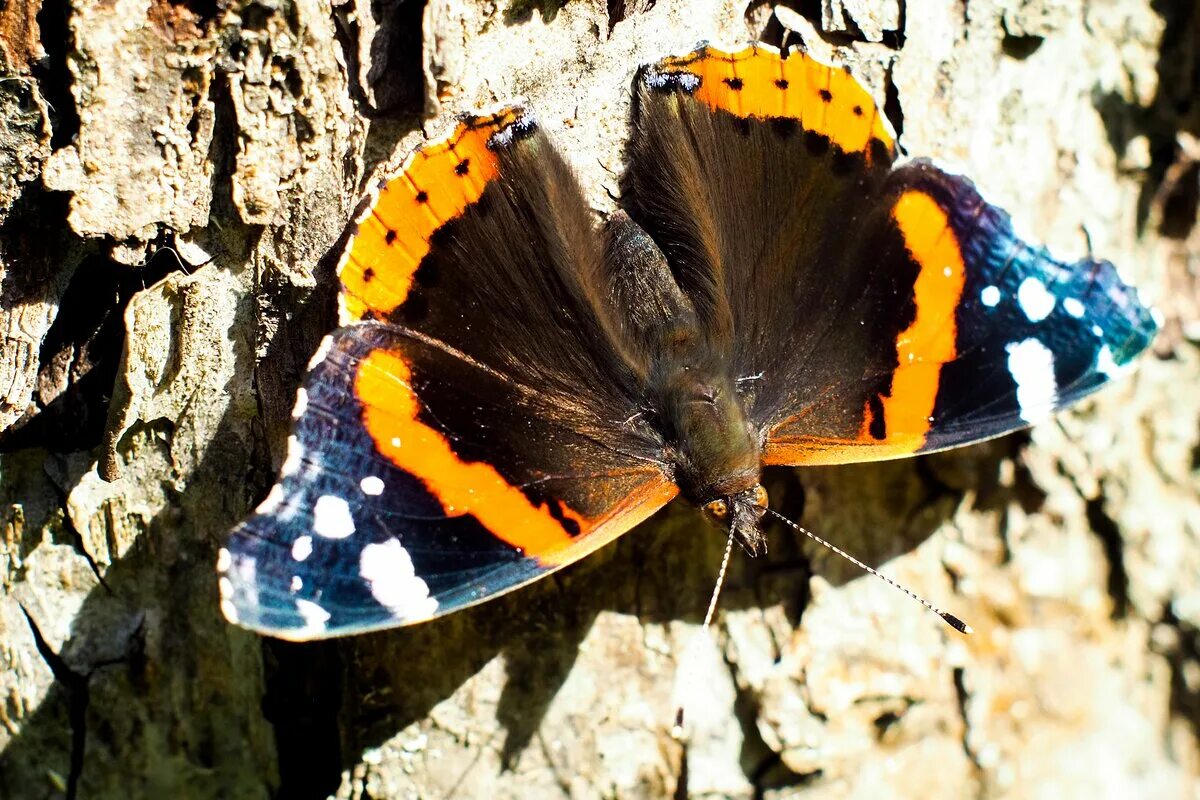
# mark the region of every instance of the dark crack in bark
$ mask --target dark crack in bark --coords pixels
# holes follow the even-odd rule
[[[37,80],[50,108],[51,130],[51,146],[53,150],[58,150],[70,144],[79,132],[81,123],[74,96],[71,90],[73,80],[68,64],[68,59],[73,47],[73,37],[69,25],[71,10],[70,0],[45,0],[37,17],[41,35],[41,44],[48,57],[41,63],[32,65],[31,72]]]
[[[51,480],[54,492],[59,504],[63,529],[75,552],[85,560],[101,587],[110,595],[114,594],[113,590],[105,580],[98,563],[87,548],[82,535],[71,519],[68,508],[68,496],[57,481]]]
[[[1090,528],[1100,540],[1108,564],[1107,591],[1113,602],[1111,617],[1115,620],[1124,619],[1130,611],[1129,578],[1125,565],[1124,545],[1119,524],[1106,512],[1104,497],[1098,496],[1086,500],[1086,518]]]
[[[957,702],[957,707],[963,728],[961,740],[962,749],[977,774],[983,770],[983,766],[970,740],[971,724],[968,706],[970,699],[970,693],[966,685],[965,669],[961,667],[954,667],[953,672],[953,681]]]
[[[31,614],[24,606],[20,604],[20,609],[26,620],[40,655],[50,669],[55,679],[66,690],[68,701],[68,712],[71,730],[71,741],[69,767],[66,783],[65,800],[75,800],[83,768],[86,743],[86,716],[89,699],[89,675],[73,671],[61,656],[51,648]]]

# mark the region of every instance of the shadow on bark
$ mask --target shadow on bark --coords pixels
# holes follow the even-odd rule
[[[56,684],[0,759],[0,776],[32,778],[53,771],[69,780],[72,758],[82,765],[79,797],[95,796],[111,788],[112,775],[136,774],[144,765],[114,763],[103,755],[112,737],[138,735],[144,722],[134,708],[96,703],[131,693],[143,697],[185,686],[195,698],[199,718],[177,721],[188,733],[173,755],[203,770],[230,771],[228,788],[247,788],[232,776],[250,771],[278,797],[319,798],[337,790],[343,771],[357,764],[363,751],[382,744],[409,725],[422,719],[498,655],[504,658],[508,677],[495,713],[507,731],[501,747],[506,765],[515,766],[570,671],[580,644],[601,611],[633,615],[645,622],[701,621],[724,548],[723,538],[682,503],[595,556],[544,581],[490,603],[416,627],[328,642],[293,644],[263,639],[265,674],[262,713],[274,728],[279,783],[254,761],[255,744],[224,724],[255,712],[227,715],[219,709],[231,701],[229,682],[258,680],[252,675],[237,675],[229,662],[215,674],[204,674],[194,647],[228,648],[246,634],[227,626],[219,616],[212,563],[225,531],[193,529],[173,511],[156,517],[129,554],[105,573],[112,594],[99,587],[88,597],[73,624],[73,631],[111,630],[114,623],[127,626],[126,653],[69,658],[86,681]],[[868,514],[894,523],[851,533],[853,551],[873,566],[912,549],[948,519],[968,488],[987,496],[989,481],[1017,441],[1005,440],[927,467],[941,478],[922,477],[918,462],[844,467],[821,479],[860,496]],[[734,558],[721,605],[726,611],[780,604],[794,626],[805,610],[811,565],[798,541],[783,529],[771,530],[771,554],[760,559]],[[266,475],[264,464],[229,463],[240,446],[231,424],[216,436],[197,474],[218,481],[231,474]],[[803,492],[793,470],[769,472],[768,485],[781,512],[803,520]],[[773,761],[749,742],[744,755],[749,774],[770,774],[773,784],[788,785],[804,777],[781,778]],[[86,752],[71,755],[72,722],[86,718]],[[836,566],[823,576],[835,585],[858,578],[856,571]],[[69,639],[63,653],[88,650],[85,633]],[[269,367],[287,333],[282,332],[258,368]],[[57,742],[57,763],[45,762],[49,742]],[[90,695],[91,706],[79,714],[80,690]],[[159,620],[145,632],[135,621],[144,617]],[[228,509],[230,526],[242,510]],[[144,634],[161,641],[147,645]],[[989,502],[1007,502],[993,493]],[[821,531],[820,519],[807,522]]]

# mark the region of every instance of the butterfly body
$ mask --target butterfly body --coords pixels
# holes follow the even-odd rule
[[[1017,238],[1005,213],[984,201],[971,183],[919,158],[898,166],[890,126],[849,73],[806,56],[754,45],[730,52],[708,47],[646,67],[638,73],[620,209],[599,229],[570,167],[530,111],[518,105],[463,119],[449,136],[422,147],[360,207],[339,271],[342,327],[326,339],[305,380],[279,481],[252,516],[235,529],[218,562],[223,610],[229,619],[265,633],[303,639],[402,625],[453,611],[530,582],[586,555],[633,527],[678,494],[695,504],[753,554],[766,549],[759,525],[768,501],[759,479],[766,466],[826,464],[901,457],[986,439],[1030,424],[1099,388],[1147,346],[1157,326],[1110,263],[1089,259],[1067,264]]]
[[[645,407],[662,440],[664,468],[685,499],[702,508],[725,508],[717,522],[727,519],[736,540],[752,555],[765,550],[765,540],[759,528],[763,505],[759,500],[763,434],[747,418],[744,396],[724,354],[717,353],[701,327],[694,309],[672,274],[665,256],[645,231],[621,211],[609,219],[609,263],[626,267],[621,273],[609,276],[612,282],[608,314],[630,347],[642,349],[645,365]],[[621,320],[630,322],[622,329]]]

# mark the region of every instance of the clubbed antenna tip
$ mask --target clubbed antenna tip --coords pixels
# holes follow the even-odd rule
[[[961,633],[966,634],[972,633],[973,629],[959,618],[935,607],[927,601],[904,586],[874,569],[827,541],[768,507],[768,512],[796,530],[850,562],[864,571],[884,581],[895,588],[903,592],[926,608],[940,617],[950,626]]]

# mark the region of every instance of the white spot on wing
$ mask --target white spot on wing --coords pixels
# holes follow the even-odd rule
[[[306,370],[311,371],[326,359],[332,347],[332,335],[326,335],[322,340],[310,361]]]
[[[300,576],[297,575],[292,577],[290,585],[290,591],[294,593],[300,591],[303,587],[303,582]]]
[[[302,386],[297,392],[297,400],[292,412],[292,419],[298,419],[304,414],[307,409],[308,401],[308,393]]]
[[[437,599],[430,597],[428,586],[423,579],[417,576],[410,555],[397,539],[392,539],[380,544],[370,544],[363,548],[360,559],[360,574],[368,583],[375,599],[401,619],[408,621],[422,620],[432,616],[438,608]]]
[[[1082,318],[1085,312],[1085,308],[1082,302],[1075,298],[1067,298],[1063,300],[1063,307],[1066,312],[1073,317],[1078,318]]]
[[[281,467],[281,476],[287,477],[295,474],[299,471],[303,458],[303,447],[299,442],[295,435],[290,435],[287,441],[287,451],[283,465]]]
[[[1020,409],[1019,413],[1022,418],[1031,423],[1039,421],[1049,415],[1057,401],[1057,388],[1054,373],[1054,353],[1036,338],[1029,338],[1022,341],[1005,345],[1008,354],[1007,365],[1017,387],[1017,398]]]
[[[1103,329],[1098,325],[1092,325],[1092,332],[1095,336],[1099,337],[1103,337]]]
[[[313,531],[323,537],[333,539],[344,539],[355,532],[355,526],[348,503],[342,498],[332,495],[322,495],[315,503],[313,509]]]
[[[225,548],[220,548],[218,551],[216,567],[218,572],[227,572],[231,565],[232,561],[230,552]]]
[[[331,617],[330,613],[316,603],[302,599],[296,599],[296,605],[298,611],[305,622],[304,631],[309,632],[319,632],[324,631],[326,624]]]
[[[227,621],[233,624],[237,624],[239,621],[239,615],[236,607],[230,600],[221,600],[220,604],[220,608]]]
[[[294,542],[291,549],[292,558],[297,561],[304,561],[310,556],[313,550],[313,541],[311,537],[307,536],[300,536]]]
[[[232,582],[228,577],[223,576],[219,578],[218,585],[220,598],[227,599],[232,597],[234,589]]]
[[[1030,276],[1023,281],[1018,288],[1017,296],[1018,302],[1024,312],[1031,322],[1039,322],[1045,319],[1052,311],[1056,302],[1054,295],[1050,293],[1042,282],[1035,277]]]
[[[1116,377],[1124,371],[1124,368],[1116,363],[1108,346],[1104,344],[1100,349],[1097,355],[1096,370],[1106,377],[1111,379]]]
[[[980,298],[981,302],[986,306],[991,307],[995,307],[1000,302],[1001,294],[999,288],[993,285],[988,285],[981,291]]]
[[[271,489],[266,497],[259,505],[256,510],[258,514],[272,514],[282,502],[284,496],[283,491],[280,485],[276,484]]]
[[[360,487],[364,494],[375,496],[381,495],[385,487],[384,482],[378,476],[366,476],[360,482]]]

